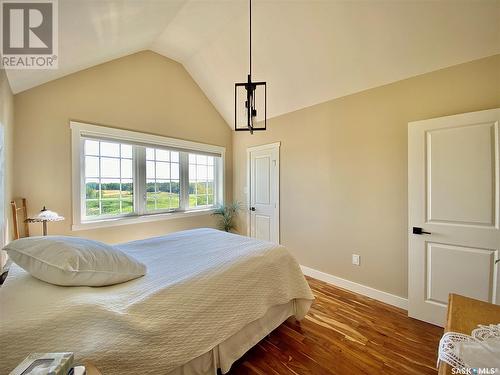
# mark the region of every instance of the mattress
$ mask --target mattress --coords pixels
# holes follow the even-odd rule
[[[117,285],[97,288],[85,287],[60,287],[37,280],[13,264],[5,282],[0,291],[0,374],[9,373],[29,352],[73,351],[77,360],[91,360],[105,375],[169,373],[208,353],[217,353],[216,364],[227,371],[230,364],[223,363],[226,357],[219,353],[225,342],[248,326],[262,318],[274,307],[294,302],[293,316],[301,320],[314,299],[297,262],[284,247],[267,242],[209,229],[198,229],[117,245],[121,249],[146,264],[149,270],[144,277]],[[228,363],[233,359],[234,355],[227,355]]]

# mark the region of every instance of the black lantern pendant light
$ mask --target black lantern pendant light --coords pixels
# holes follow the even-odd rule
[[[251,135],[255,131],[266,130],[267,110],[266,102],[267,98],[266,82],[253,82],[251,77],[252,71],[252,0],[249,0],[249,73],[247,78],[247,82],[235,83],[235,131],[250,131]]]

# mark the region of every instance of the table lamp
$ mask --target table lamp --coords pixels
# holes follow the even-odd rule
[[[65,218],[57,213],[49,210],[44,206],[43,208],[36,217],[32,218],[28,218],[27,221],[31,223],[40,222],[43,224],[43,236],[47,236],[47,222],[51,222],[60,221],[64,220]]]

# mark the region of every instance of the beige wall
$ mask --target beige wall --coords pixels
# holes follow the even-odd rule
[[[14,112],[14,99],[4,70],[0,69],[0,126],[4,136],[4,163],[0,168],[2,168],[4,188],[4,200],[0,204],[3,204],[3,214],[5,218],[4,234],[0,231],[2,238],[0,238],[0,245],[9,241],[12,235],[9,224],[11,220],[10,202],[12,198],[12,194],[13,180],[12,176],[13,170],[13,152]],[[4,264],[6,254],[0,251],[0,267]]]
[[[49,224],[49,233],[84,236],[112,243],[142,238],[188,228],[214,225],[214,219],[208,215],[185,219],[178,219],[75,232],[71,232],[71,157],[69,120],[75,120],[218,145],[226,147],[226,195],[230,200],[232,192],[231,172],[232,168],[231,130],[183,67],[176,62],[149,51],[144,51],[79,72],[15,95],[15,111],[16,115],[14,192],[17,196],[27,197],[31,215],[45,205],[66,217],[67,221]],[[34,234],[40,234],[40,226],[31,225]]]
[[[492,57],[430,73],[317,105],[271,119],[268,123],[268,131],[251,134],[239,132],[233,135],[233,160],[234,198],[245,203],[246,147],[281,141],[281,240],[302,264],[356,282],[401,296],[407,296],[407,123],[416,120],[500,107],[500,55]],[[361,254],[361,267],[351,265],[351,253]]]
[[[407,122],[416,120],[500,107],[500,55],[430,73],[310,107],[271,119],[268,123],[269,131],[251,136],[247,133],[234,134],[180,64],[149,51],[121,58],[68,76],[16,95],[14,100],[16,113],[14,194],[28,198],[32,214],[45,205],[67,217],[65,222],[51,224],[49,231],[53,233],[80,235],[113,243],[151,236],[187,228],[214,225],[213,217],[206,216],[75,232],[71,232],[71,164],[69,120],[75,120],[226,146],[226,198],[245,202],[246,147],[281,141],[281,240],[304,265],[401,296],[407,296]],[[361,254],[361,267],[351,266],[351,253]],[[36,235],[41,228],[32,226]],[[239,228],[245,228],[243,219]]]

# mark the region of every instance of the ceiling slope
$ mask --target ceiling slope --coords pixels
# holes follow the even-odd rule
[[[59,24],[58,42],[59,48],[58,69],[50,70],[7,70],[7,74],[12,90],[16,93],[80,70],[94,66],[107,61],[143,50],[148,48],[151,44],[175,17],[184,4],[185,0],[169,0],[165,1],[147,0],[66,0],[58,2]]]
[[[414,0],[384,1],[364,1],[254,0],[253,39],[253,78],[268,82],[268,118],[356,92],[446,67],[500,53],[500,0],[475,1],[447,0],[426,1]],[[245,80],[248,69],[248,2],[238,0],[150,0],[146,1],[122,0],[60,2],[60,68],[56,71],[8,71],[8,76],[15,93],[84,68],[144,49],[150,49],[182,63],[225,119],[232,127],[234,106],[234,82]]]
[[[256,80],[266,80],[268,85],[268,116],[272,117],[328,100],[449,66],[500,53],[500,1],[404,1],[255,1],[253,17],[253,71]],[[198,4],[190,2],[153,44],[153,50],[168,56],[175,54],[218,109],[229,124],[233,124],[234,110],[234,82],[245,80],[248,69],[248,9],[245,1],[226,12],[224,3],[216,2],[206,18],[197,15]],[[182,40],[184,34],[189,36],[191,46],[193,38],[200,43],[196,45],[197,52],[181,51],[170,47],[173,40]],[[209,35],[205,34],[212,24],[218,25]],[[231,13],[231,19],[222,18],[221,14]],[[197,36],[189,34],[191,29]]]

